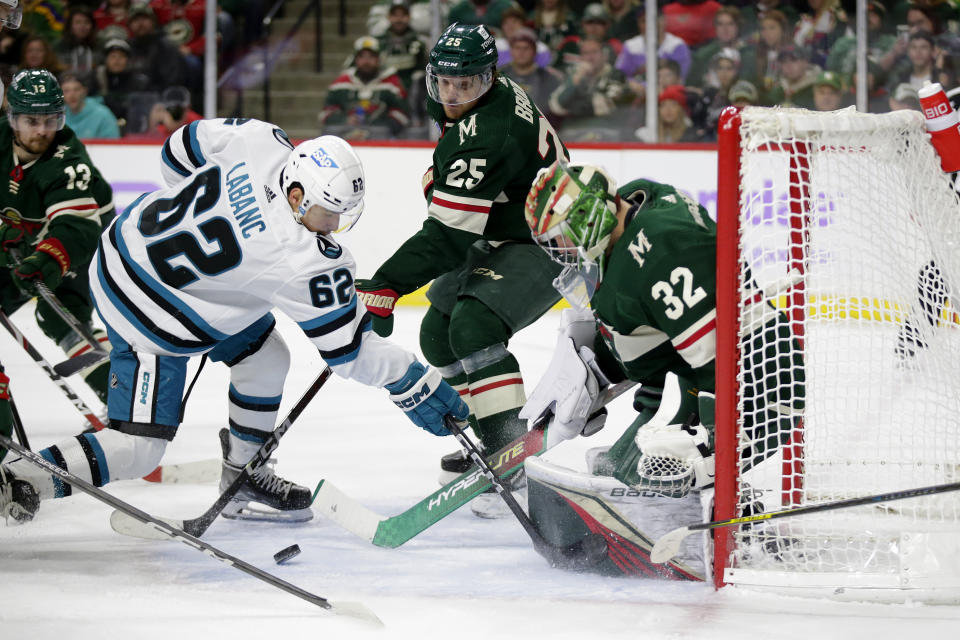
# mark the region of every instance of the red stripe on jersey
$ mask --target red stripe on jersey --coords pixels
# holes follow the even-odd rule
[[[91,349],[91,347],[88,343],[83,346],[76,352],[70,357],[76,357],[85,353]],[[104,343],[108,342],[108,336],[104,336],[97,339],[98,343]]]
[[[63,211],[82,211],[95,210],[99,209],[99,205],[95,203],[87,205],[74,205],[63,207],[54,211],[50,213],[47,217],[52,219],[54,216]]]
[[[688,348],[698,340],[712,331],[716,328],[716,318],[713,318],[707,323],[687,339],[678,345],[675,345],[675,349],[678,351]]]
[[[477,388],[470,390],[471,395],[480,395],[478,394],[497,388],[512,385],[522,385],[523,383],[522,378],[517,377],[515,378],[510,378],[487,384]]]
[[[490,209],[490,206],[476,205],[453,202],[434,195],[432,199],[434,203],[452,209],[471,212],[484,213],[489,213]]]

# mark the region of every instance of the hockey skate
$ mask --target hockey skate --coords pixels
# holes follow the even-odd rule
[[[34,486],[26,480],[19,479],[6,467],[0,465],[0,514],[8,523],[19,524],[31,521],[39,507],[39,496]]]
[[[491,487],[476,497],[470,504],[472,512],[478,517],[489,519],[512,517],[512,513],[506,503],[500,496],[495,487]],[[525,470],[521,468],[508,478],[502,480],[524,511],[528,511],[526,490],[527,484]]]
[[[312,520],[313,514],[309,507],[312,501],[312,494],[309,488],[285,480],[274,473],[272,459],[253,473],[223,510],[223,517],[231,519],[297,523]],[[219,435],[223,452],[223,463],[220,482],[220,492],[226,490],[242,471],[244,466],[230,463],[228,459],[230,448],[229,429],[221,429]]]

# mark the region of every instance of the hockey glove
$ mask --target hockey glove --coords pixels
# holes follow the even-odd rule
[[[372,317],[373,330],[382,337],[389,337],[392,332],[394,319],[393,314],[395,304],[400,296],[396,291],[371,280],[358,279],[354,282],[358,298],[365,304]]]
[[[23,228],[5,224],[0,229],[0,267],[7,267],[15,264],[12,256],[10,252],[11,249],[17,249],[21,254],[28,251],[26,233]]]
[[[0,370],[0,433],[8,438],[12,436],[13,428],[13,415],[9,392],[9,378]],[[7,450],[0,446],[0,462],[5,457]]]
[[[666,497],[682,498],[688,494],[692,487],[702,489],[713,486],[715,463],[711,433],[703,424],[650,425],[640,430],[636,437],[636,444],[642,453],[637,464],[638,483],[637,488],[657,493]]]
[[[13,280],[17,287],[29,295],[36,294],[36,282],[43,282],[51,291],[59,285],[70,266],[69,256],[60,241],[52,238],[48,238],[40,243],[32,254],[24,259],[15,269]]]
[[[403,377],[397,381],[384,387],[390,392],[390,400],[404,411],[413,423],[437,436],[451,435],[444,425],[444,417],[448,414],[460,421],[465,421],[469,414],[469,409],[459,395],[448,383],[444,381],[437,370],[415,361],[411,364]]]

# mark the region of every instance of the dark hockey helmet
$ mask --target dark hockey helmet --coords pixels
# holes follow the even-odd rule
[[[498,57],[494,36],[482,25],[462,25],[455,22],[444,31],[431,51],[426,69],[426,83],[429,96],[438,103],[450,105],[464,104],[483,96],[491,88]]]
[[[65,105],[63,93],[57,80],[52,73],[44,69],[23,70],[15,75],[7,92],[7,97],[11,126],[16,129],[19,116],[57,116],[47,120],[50,127],[55,127],[57,131],[63,128],[65,117]]]

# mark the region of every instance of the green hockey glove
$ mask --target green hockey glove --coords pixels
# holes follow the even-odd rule
[[[32,295],[36,293],[36,282],[42,282],[51,290],[55,289],[60,283],[70,264],[69,256],[60,241],[53,238],[42,240],[33,253],[27,257],[15,268],[13,280],[17,287],[26,293]]]
[[[400,296],[396,291],[373,280],[357,279],[355,285],[358,297],[372,315],[373,330],[382,337],[388,337],[392,334],[394,320],[393,313],[396,302]]]
[[[22,254],[28,251],[26,233],[24,229],[20,227],[16,227],[5,223],[0,229],[0,267],[11,267],[14,263],[10,250],[17,249]]]

